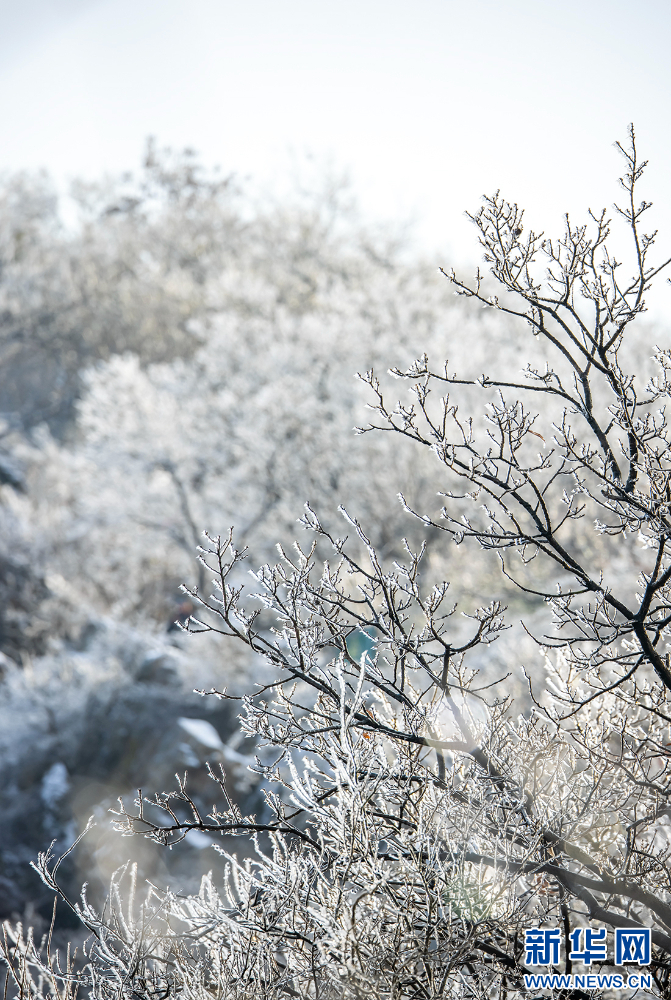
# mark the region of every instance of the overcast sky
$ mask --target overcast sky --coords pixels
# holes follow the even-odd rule
[[[0,168],[48,168],[59,179],[136,167],[147,135],[154,134],[161,145],[194,146],[206,162],[265,181],[287,175],[291,160],[310,153],[348,171],[366,213],[391,220],[417,219],[417,240],[442,263],[476,257],[477,247],[462,213],[496,188],[528,207],[528,223],[556,230],[566,209],[580,213],[613,202],[620,163],[611,145],[635,121],[642,151],[651,162],[645,194],[655,200],[655,222],[671,237],[670,145],[671,6],[667,0],[580,0],[461,0],[133,0],[0,0]]]

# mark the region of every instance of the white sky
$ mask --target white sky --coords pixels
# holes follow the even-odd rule
[[[528,207],[528,224],[556,231],[566,208],[579,214],[615,200],[620,162],[611,145],[635,121],[641,150],[652,161],[644,194],[655,202],[653,224],[668,234],[663,246],[671,248],[670,130],[671,64],[671,6],[667,0],[554,0],[414,0],[129,0],[0,0],[0,169],[47,167],[60,179],[136,167],[147,135],[154,134],[160,145],[196,147],[205,162],[264,181],[287,175],[292,154],[311,153],[349,171],[365,212],[399,222],[416,216],[419,243],[442,263],[477,258],[477,245],[462,210],[476,208],[481,194],[497,189]]]

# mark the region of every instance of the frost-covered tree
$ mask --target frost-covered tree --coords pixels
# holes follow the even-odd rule
[[[192,705],[190,689],[230,682],[250,691],[259,669],[253,655],[183,642],[173,623],[189,608],[176,589],[182,580],[207,584],[206,573],[194,569],[193,552],[204,526],[239,523],[258,562],[272,557],[277,540],[289,546],[306,496],[327,513],[344,501],[376,525],[374,541],[388,557],[396,553],[408,524],[395,493],[417,499],[440,488],[430,456],[418,460],[412,449],[352,436],[366,395],[353,370],[386,363],[410,364],[418,341],[439,349],[467,325],[473,336],[492,320],[456,301],[432,273],[387,235],[361,223],[337,183],[280,204],[256,201],[198,170],[190,157],[176,160],[151,152],[142,177],[78,188],[79,221],[34,229],[32,252],[4,272],[16,319],[27,331],[26,350],[40,369],[41,347],[31,341],[30,304],[37,292],[52,303],[41,335],[71,367],[56,418],[48,420],[34,399],[24,414],[7,413],[0,513],[0,649],[9,658],[0,663],[0,761],[13,777],[0,792],[0,917],[34,906],[44,919],[49,906],[26,862],[57,835],[58,849],[94,808],[98,813],[141,780],[144,763],[157,776],[188,765],[195,784],[202,747],[179,736],[177,719],[185,713],[216,720],[223,740],[234,739],[228,715]],[[59,276],[69,259],[76,273],[93,275],[77,307],[58,312]],[[99,826],[88,842],[98,882],[108,875],[114,849]],[[68,773],[58,808],[39,813],[43,784],[56,764]],[[87,330],[87,347],[70,357],[61,338],[60,315],[68,315],[73,338]],[[26,208],[28,180],[12,180],[24,200],[5,197],[5,227]],[[142,874],[167,879],[165,865],[144,852]],[[9,357],[4,385],[9,389],[21,376]],[[196,863],[170,855],[173,876]],[[72,892],[81,878],[73,865],[62,871]],[[465,560],[462,574],[474,590],[478,584]],[[18,297],[19,276],[31,293]]]
[[[469,605],[456,580],[437,578],[424,546],[409,540],[384,551],[360,516],[343,509],[347,534],[340,536],[309,504],[303,520],[309,541],[280,549],[280,560],[254,571],[252,592],[243,584],[246,555],[231,533],[209,539],[200,551],[205,583],[187,590],[196,608],[186,630],[219,635],[247,650],[260,669],[256,692],[212,691],[212,697],[240,699],[242,729],[259,747],[253,770],[265,791],[264,807],[245,816],[228,792],[224,768],[211,769],[218,802],[205,814],[184,776],[176,790],[122,804],[115,815],[119,829],[172,847],[194,832],[209,838],[229,864],[223,878],[204,878],[199,894],[152,890],[138,903],[132,869],[115,874],[108,906],[100,913],[84,897],[73,907],[91,934],[83,966],[40,945],[20,927],[6,926],[4,954],[19,993],[34,996],[88,989],[93,996],[267,998],[502,996],[524,994],[524,930],[546,924],[559,926],[568,956],[571,931],[589,921],[606,929],[652,927],[652,973],[659,996],[668,996],[671,945],[669,794],[671,570],[668,547],[671,470],[666,412],[671,354],[663,345],[655,350],[656,372],[645,382],[628,365],[628,345],[652,281],[669,262],[651,260],[655,234],[644,234],[636,188],[643,171],[632,131],[625,147],[624,204],[616,210],[632,238],[632,267],[626,272],[609,251],[610,220],[603,211],[554,240],[528,229],[519,208],[494,195],[474,217],[498,294],[478,275],[473,283],[448,275],[457,293],[526,324],[525,370],[516,377],[497,364],[475,378],[445,362],[434,368],[427,355],[390,373],[407,384],[412,397],[393,405],[373,368],[361,374],[374,413],[362,440],[405,441],[432,458],[441,480],[440,508],[430,496],[404,496],[407,514],[433,536],[498,566],[504,583],[538,599],[549,611],[543,633],[535,636],[546,657],[546,684],[532,683],[532,709],[521,716],[506,694],[506,679],[483,674],[488,651],[507,628],[500,587],[481,574],[491,591]],[[58,864],[47,851],[37,864],[44,881],[59,895]]]

